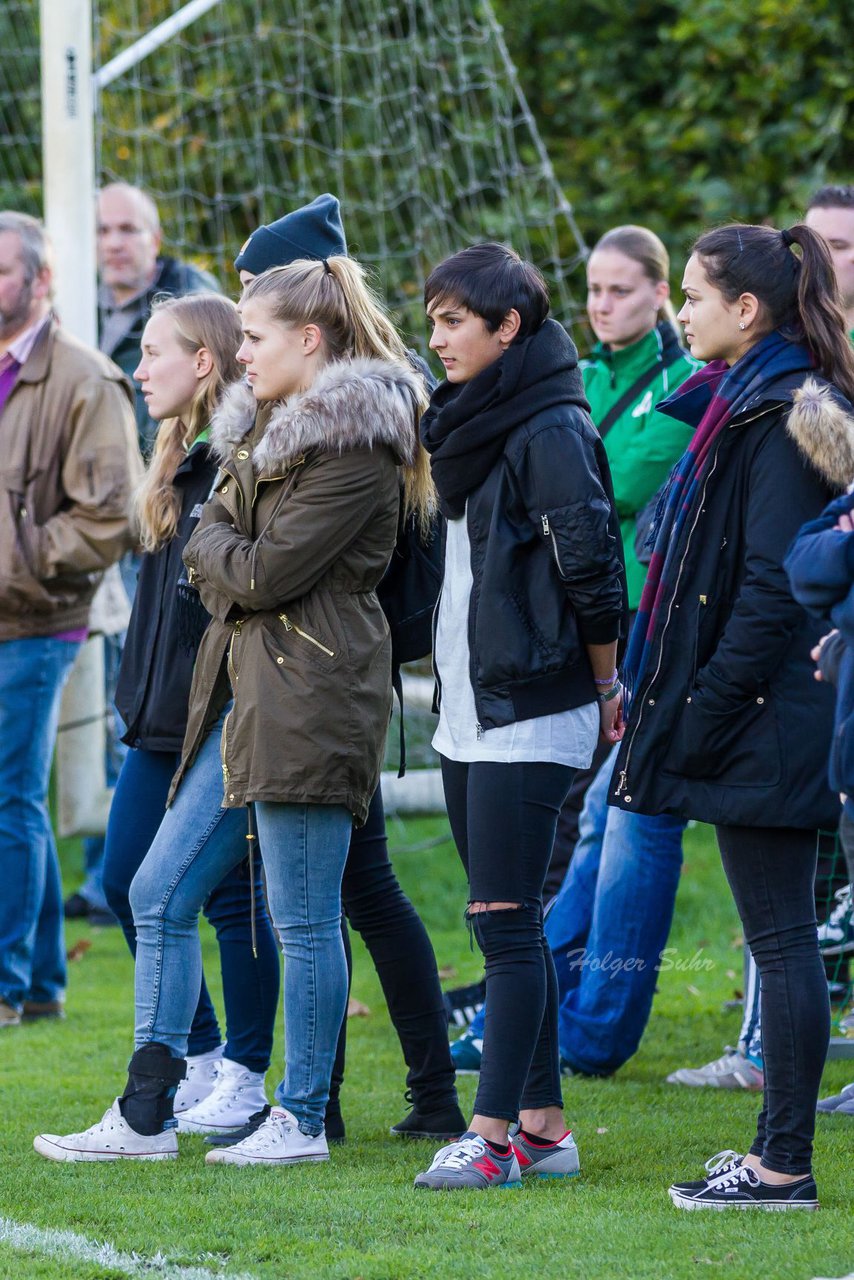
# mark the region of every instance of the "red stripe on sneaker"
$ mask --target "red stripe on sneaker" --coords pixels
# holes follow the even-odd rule
[[[500,1176],[501,1172],[500,1168],[486,1155],[475,1162],[473,1166],[483,1172],[487,1179],[492,1180],[496,1177]]]
[[[514,1143],[513,1148],[519,1163],[522,1168],[530,1166],[533,1162],[523,1147]]]

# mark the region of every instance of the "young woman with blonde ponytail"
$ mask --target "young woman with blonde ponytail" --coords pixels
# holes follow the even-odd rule
[[[342,879],[353,823],[364,824],[379,778],[391,706],[389,631],[375,592],[395,545],[402,475],[411,508],[420,513],[429,502],[430,490],[417,471],[417,424],[425,389],[409,364],[390,358],[390,328],[355,262],[335,256],[322,262],[301,262],[261,275],[244,293],[241,309],[243,343],[238,353],[254,398],[236,385],[214,418],[210,443],[222,471],[184,555],[190,578],[212,618],[197,652],[182,759],[172,785],[166,816],[130,891],[137,931],[137,1046],[124,1095],[86,1135],[36,1138],[36,1150],[53,1159],[172,1158],[178,1153],[171,1115],[175,1083],[182,1075],[195,998],[190,989],[198,965],[195,920],[208,895],[243,855],[218,834],[224,818],[248,805],[251,837],[257,828],[271,914],[285,954],[286,1071],[271,1113],[260,1127],[238,1144],[209,1152],[208,1163],[287,1164],[328,1159],[324,1119],[335,1049],[347,999],[347,973],[340,927]],[[212,798],[209,782],[218,771],[225,791]]]
[[[466,1124],[457,1099],[454,1067],[447,1038],[447,1015],[433,946],[422,920],[398,882],[389,854],[382,791],[376,788],[364,825],[354,826],[342,882],[342,931],[349,972],[353,971],[348,929],[360,934],[375,968],[407,1068],[408,1113],[390,1129],[392,1136],[449,1140],[462,1134]],[[438,535],[431,518],[434,502],[427,452],[418,444],[415,463],[405,481],[396,549],[377,594],[392,628],[393,686],[401,692],[398,682],[400,661],[430,652],[429,621],[424,619],[425,638],[413,637],[411,612],[425,613],[435,599],[421,599],[421,593],[403,590],[412,581],[413,557],[419,555],[418,538],[427,556],[426,546]],[[334,272],[347,251],[338,200],[326,193],[307,206],[290,212],[270,228],[260,227],[234,263],[245,288],[264,271],[303,259],[328,260]],[[426,386],[434,384],[427,365],[406,347],[385,316],[373,309],[358,325],[354,354],[377,355],[413,365],[425,377],[425,395],[419,399],[419,413],[426,399]],[[325,1126],[328,1139],[345,1137],[340,1096],[345,1074],[347,1017],[342,1022],[333,1070]],[[399,649],[401,634],[395,635],[395,619],[404,621],[406,654]]]

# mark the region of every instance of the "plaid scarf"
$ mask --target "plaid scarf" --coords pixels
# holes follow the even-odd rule
[[[733,419],[784,375],[811,370],[815,362],[806,346],[786,340],[779,331],[772,331],[731,367],[721,360],[711,362],[684,382],[675,394],[657,407],[690,424],[700,418],[688,449],[673,470],[656,514],[653,550],[637,616],[633,626],[624,665],[625,679],[628,689],[639,688],[651,651],[652,641],[663,610],[673,598],[686,539],[701,501],[704,483],[713,461],[716,441]]]

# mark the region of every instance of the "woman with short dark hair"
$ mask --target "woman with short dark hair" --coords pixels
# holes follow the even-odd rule
[[[542,893],[559,811],[576,768],[588,767],[598,736],[615,743],[622,733],[621,689],[616,672],[618,643],[625,634],[626,593],[620,536],[604,449],[590,419],[574,346],[562,327],[548,318],[548,293],[540,272],[505,246],[485,243],[462,251],[438,266],[426,282],[425,305],[433,331],[430,344],[447,371],[422,420],[422,432],[446,524],[446,553],[434,648],[441,717],[433,745],[440,753],[450,825],[469,878],[468,923],[486,959],[487,1012],[480,1080],[471,1126],[460,1140],[442,1149],[415,1186],[433,1188],[516,1186],[522,1173],[567,1177],[578,1173],[578,1152],[563,1119],[557,1033],[557,990],[553,963],[543,935]],[[510,1144],[507,1126],[519,1118],[522,1127]]]

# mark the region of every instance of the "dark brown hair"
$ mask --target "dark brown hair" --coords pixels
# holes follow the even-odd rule
[[[549,314],[549,292],[543,276],[534,265],[524,260],[509,246],[491,242],[471,246],[455,253],[433,269],[425,284],[424,299],[425,310],[435,303],[447,303],[462,306],[481,318],[489,332],[497,331],[502,321],[512,308],[521,316],[517,340],[525,338],[539,329]]]
[[[764,334],[778,328],[787,337],[807,343],[822,374],[854,402],[854,359],[832,261],[823,238],[804,224],[798,224],[783,232],[764,226],[733,224],[704,233],[693,246],[712,285],[731,303],[744,293],[752,293],[760,303]],[[799,256],[792,250],[795,245],[801,250]]]

